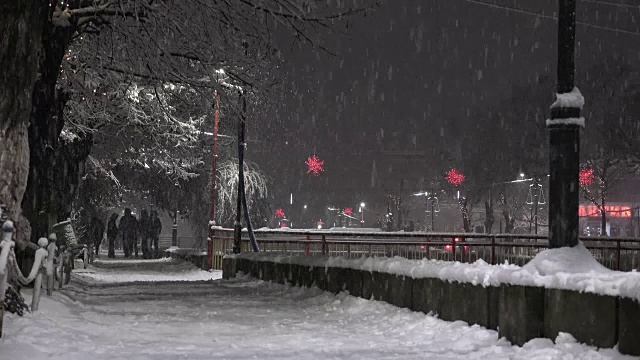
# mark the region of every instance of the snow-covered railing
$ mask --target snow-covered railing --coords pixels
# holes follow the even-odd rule
[[[528,234],[498,234],[399,232],[361,231],[357,229],[345,229],[344,231],[324,230],[256,230],[255,233],[262,252],[312,256],[342,256],[346,257],[379,256],[398,256],[410,259],[432,259],[449,261],[474,262],[480,259],[490,264],[497,264],[506,262],[522,266],[542,250],[548,248],[548,236]],[[640,238],[608,237],[581,237],[582,241],[600,263],[612,269],[626,271],[640,268]],[[233,229],[215,228],[213,237],[211,263],[213,268],[220,269],[223,255],[232,253]],[[243,231],[242,251],[249,251],[248,238]]]
[[[39,247],[36,251],[33,264],[28,276],[24,276],[18,264],[15,252],[15,243],[13,240],[14,227],[12,221],[6,221],[2,227],[2,239],[0,243],[0,338],[2,334],[2,321],[4,313],[4,303],[9,280],[13,280],[23,286],[33,283],[33,294],[31,304],[31,311],[37,311],[39,306],[40,297],[43,285],[43,276],[47,275],[47,280],[45,285],[48,295],[51,295],[54,287],[55,279],[54,259],[57,248],[55,243],[56,239],[55,234],[50,235],[49,239],[45,238],[40,238],[38,242]],[[61,250],[59,254],[58,269],[60,287],[62,287],[64,273],[68,263],[64,258],[70,256],[70,252]],[[86,246],[83,246],[83,253],[85,268],[88,260],[88,251]]]

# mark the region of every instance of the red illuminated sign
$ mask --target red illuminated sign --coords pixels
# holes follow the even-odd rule
[[[632,217],[632,209],[628,206],[604,206],[604,209],[607,214],[607,216],[612,217],[628,218]],[[586,206],[582,205],[579,208],[579,217],[600,217],[600,210],[597,206],[593,205]]]

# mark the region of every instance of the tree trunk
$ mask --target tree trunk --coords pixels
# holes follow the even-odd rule
[[[39,237],[47,236],[53,224],[67,219],[70,215],[72,203],[84,169],[83,164],[89,153],[92,142],[90,136],[67,136],[64,142],[59,137],[64,127],[64,108],[69,96],[58,84],[61,64],[69,46],[74,30],[74,26],[58,27],[48,22],[42,33],[42,44],[44,52],[39,64],[40,77],[34,87],[32,99],[31,119],[29,129],[30,165],[26,192],[22,205],[32,227],[31,241],[36,242]]]
[[[485,201],[485,219],[484,223],[485,227],[485,232],[490,235],[492,231],[492,227],[495,221],[494,210],[493,205],[493,201],[490,194],[490,198],[489,201]]]
[[[603,196],[601,199],[600,214],[601,212],[601,236],[608,236],[606,229],[607,221],[605,207],[605,199]]]
[[[32,97],[31,91],[38,76],[38,63],[43,25],[46,21],[48,2],[40,0],[3,0],[0,5],[0,70],[0,124],[0,204],[6,207],[6,212],[16,223],[17,231],[16,236],[19,244],[29,237],[29,224],[22,214],[21,204],[26,187],[29,165],[29,148],[27,134]]]
[[[463,223],[463,227],[465,232],[471,232],[470,213],[469,215],[468,203],[467,199],[464,197],[460,199],[460,207],[462,215]]]
[[[515,219],[514,217],[510,216],[509,211],[507,210],[503,210],[503,214],[505,221],[505,233],[512,233],[513,229],[514,229]]]

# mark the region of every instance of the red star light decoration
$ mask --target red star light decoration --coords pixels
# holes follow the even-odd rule
[[[589,168],[582,168],[579,173],[579,182],[583,187],[587,187],[591,185],[593,183],[594,179],[594,170]]]
[[[275,216],[278,218],[284,218],[285,216],[285,214],[282,208],[278,208],[275,212]]]
[[[308,169],[306,174],[313,173],[315,177],[316,176],[319,176],[321,172],[325,171],[323,167],[324,161],[317,158],[315,154],[314,154],[307,159],[305,163],[308,167]]]
[[[349,207],[343,210],[343,213],[347,215],[353,215],[353,209]]]
[[[460,185],[464,182],[465,178],[465,177],[461,172],[454,168],[453,168],[447,172],[445,178],[449,183],[455,186],[459,186]]]

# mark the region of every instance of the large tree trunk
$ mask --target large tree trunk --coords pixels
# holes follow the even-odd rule
[[[26,187],[29,165],[29,150],[27,132],[32,101],[32,90],[38,76],[38,62],[41,45],[42,28],[47,21],[48,2],[40,0],[2,0],[0,4],[0,70],[0,129],[0,204],[4,205],[9,216],[16,222],[18,243],[29,237],[29,224],[22,215],[21,204]]]
[[[64,125],[64,108],[68,98],[66,91],[58,86],[61,64],[68,49],[74,29],[73,25],[61,27],[49,23],[42,33],[44,56],[40,58],[39,68],[41,76],[36,83],[33,92],[31,118],[29,129],[29,143],[31,160],[27,187],[23,203],[23,209],[32,226],[31,241],[36,242],[39,237],[46,236],[54,223],[64,220],[70,215],[72,203],[81,177],[84,171],[84,164],[92,144],[91,136],[78,136],[70,135],[61,140],[61,135]]]

